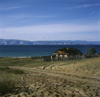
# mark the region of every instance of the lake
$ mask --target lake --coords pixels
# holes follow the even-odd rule
[[[91,48],[95,48],[98,54],[99,52],[100,54],[100,45],[0,45],[0,57],[5,57],[9,56],[10,57],[29,57],[34,56],[32,57],[37,56],[35,57],[40,56],[47,56],[54,55],[52,54],[58,50],[58,49],[62,48],[66,47],[65,48],[69,47],[67,48],[76,48],[80,50],[84,55],[88,49],[89,50]]]

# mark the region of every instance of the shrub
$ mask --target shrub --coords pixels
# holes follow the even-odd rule
[[[10,73],[19,74],[24,74],[25,72],[23,70],[17,69],[11,69],[6,72]]]
[[[4,71],[8,73],[20,74],[24,74],[25,72],[22,70],[13,68],[5,67],[0,67],[0,70]]]
[[[91,54],[90,53],[87,49],[86,54],[87,55]]]
[[[11,80],[3,80],[1,81],[0,82],[0,95],[4,95],[5,94],[14,92],[15,86],[15,81]]]
[[[0,70],[4,71],[10,69],[9,67],[0,67]]]

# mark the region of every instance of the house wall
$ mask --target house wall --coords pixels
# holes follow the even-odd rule
[[[56,56],[64,58],[69,57],[70,57],[65,51],[59,50],[55,52],[57,53],[54,54],[54,57],[58,57]]]

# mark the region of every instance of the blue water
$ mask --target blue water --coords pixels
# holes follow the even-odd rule
[[[0,48],[0,57],[8,57],[6,56],[13,57],[24,57],[39,56],[46,56],[53,55],[54,52],[61,48],[65,48],[63,47],[68,48],[66,47],[72,48],[76,48],[80,50],[81,52],[85,54],[87,50],[89,50],[91,48],[95,48],[98,54],[99,53],[100,55],[100,45],[1,45]]]

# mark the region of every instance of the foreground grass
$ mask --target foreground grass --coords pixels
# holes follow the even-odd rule
[[[16,88],[16,86],[19,81],[19,79],[17,78],[19,78],[17,74],[17,76],[13,73],[6,73],[5,71],[1,71],[0,69],[0,97],[5,94],[9,93],[13,93]]]
[[[0,71],[5,71],[7,73],[11,73],[18,74],[22,74],[26,73],[22,70],[12,68],[6,67],[0,67]]]
[[[15,86],[16,84],[14,80],[10,80],[4,79],[6,80],[0,80],[0,94],[2,95],[8,93],[13,93],[15,88]]]
[[[74,73],[93,75],[100,76],[100,57],[96,58],[92,58],[80,60],[71,60],[67,61],[53,62],[42,62],[42,59],[38,59],[24,58],[0,58],[0,95],[3,95],[9,93],[13,93],[19,85],[19,87],[20,87],[26,84],[22,82],[24,81],[25,82],[22,76],[26,75],[25,74],[25,71],[17,69],[11,68],[10,67],[10,66],[17,67],[15,66],[19,67],[20,66],[28,68],[26,67],[32,67],[32,68],[34,67],[41,68],[45,66],[49,67],[51,65],[55,65],[52,67],[52,70],[66,71],[64,72]],[[81,83],[79,84],[83,84],[85,83]],[[50,69],[51,69],[51,68],[47,68]]]
[[[11,68],[2,66],[1,68],[0,66],[0,95],[3,95],[9,93],[13,93],[16,88],[16,87],[18,84],[16,83],[22,83],[21,79],[20,81],[21,75],[21,74],[25,74],[26,73],[22,70]],[[17,74],[17,75],[16,76],[16,74]]]

